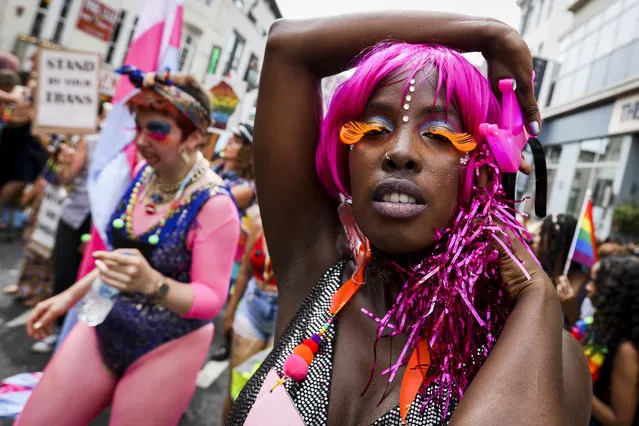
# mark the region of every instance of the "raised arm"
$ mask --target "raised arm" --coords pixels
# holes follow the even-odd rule
[[[465,51],[481,51],[488,60],[491,78],[515,77],[519,84],[520,100],[527,117],[538,122],[539,117],[531,86],[532,74],[532,60],[525,43],[513,29],[496,20],[452,14],[410,11],[361,14],[306,20],[279,20],[271,27],[261,77],[255,128],[255,162],[256,180],[265,231],[281,293],[278,324],[286,324],[303,297],[326,269],[340,257],[337,246],[341,229],[336,212],[337,202],[326,194],[315,173],[315,152],[321,114],[320,84],[321,78],[343,71],[360,51],[385,39],[394,39],[414,43],[437,43]]]

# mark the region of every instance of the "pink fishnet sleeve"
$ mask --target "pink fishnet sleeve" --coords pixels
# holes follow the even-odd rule
[[[235,251],[239,240],[240,230],[239,216],[234,203],[228,196],[215,196],[206,202],[196,217],[197,225],[189,234],[187,243],[190,247],[192,254],[191,273],[193,296],[193,305],[185,318],[211,319],[218,314],[226,300],[229,288]]]

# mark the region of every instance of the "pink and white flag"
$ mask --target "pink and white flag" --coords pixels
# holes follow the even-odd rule
[[[127,78],[120,78],[113,100],[114,106],[105,120],[100,139],[90,166],[88,184],[94,230],[93,229],[92,247],[95,243],[97,249],[103,248],[106,240],[106,230],[113,211],[129,185],[137,154],[133,141],[135,134],[135,125],[133,117],[124,104],[136,91]],[[179,53],[183,22],[183,0],[145,0],[135,32],[123,65],[132,65],[145,72],[169,69],[173,72],[179,71]],[[97,233],[102,241],[95,241]],[[92,251],[87,247],[87,253]]]

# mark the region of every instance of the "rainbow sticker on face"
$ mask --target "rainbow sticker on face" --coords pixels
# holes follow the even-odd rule
[[[153,120],[148,123],[143,127],[138,125],[137,128],[139,132],[152,139],[161,142],[165,142],[169,141],[169,135],[171,132],[172,128],[171,124],[165,121],[159,120]]]
[[[340,139],[342,143],[348,145],[352,145],[360,141],[363,137],[372,132],[381,132],[384,128],[380,125],[376,125],[358,121],[350,121],[343,125],[340,130]]]

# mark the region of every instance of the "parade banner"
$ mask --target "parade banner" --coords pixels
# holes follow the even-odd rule
[[[35,134],[49,134],[53,133],[74,134],[86,134],[95,133],[98,122],[97,112],[99,99],[99,88],[100,82],[99,75],[101,63],[100,55],[96,53],[42,48],[37,55],[38,65],[38,82],[35,100],[36,117],[31,131]]]
[[[28,247],[33,251],[46,259],[50,258],[52,252],[55,245],[55,239],[59,222],[67,195],[67,191],[63,188],[51,184],[47,184],[37,217],[34,230],[28,243]]]
[[[119,18],[119,11],[96,0],[85,0],[79,15],[77,24],[77,28],[89,34],[106,42],[110,41]]]
[[[211,104],[212,110],[213,127],[219,129],[223,130],[227,128],[228,121],[230,117],[235,111],[240,100],[233,88],[225,81],[223,80],[209,90],[212,98]]]

